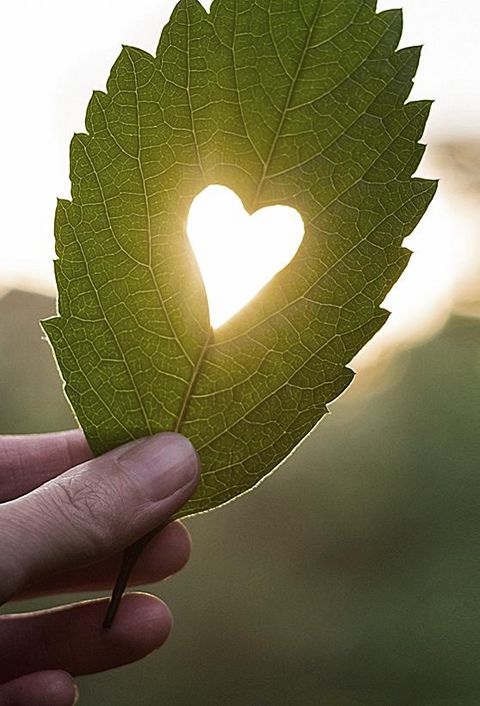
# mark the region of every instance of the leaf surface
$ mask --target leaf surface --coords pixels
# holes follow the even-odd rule
[[[95,454],[132,439],[165,430],[177,430],[190,438],[200,453],[203,471],[199,490],[179,515],[188,515],[210,509],[249,489],[272,471],[319,422],[330,403],[347,387],[354,374],[345,366],[389,317],[380,304],[407,264],[410,254],[401,244],[419,221],[435,192],[435,182],[412,178],[425,149],[420,142],[431,103],[407,101],[419,58],[419,48],[397,49],[403,23],[400,11],[377,12],[374,0],[214,0],[210,14],[195,0],[180,0],[162,34],[156,57],[126,46],[114,66],[105,92],[94,92],[86,118],[87,133],[74,136],[71,148],[72,201],[59,201],[56,218],[57,276],[60,315],[43,323],[57,357],[67,395]],[[295,258],[239,313],[218,330],[211,330],[204,286],[186,235],[186,218],[195,195],[212,182],[227,186],[239,194],[249,212],[281,203],[297,209],[305,222],[305,237]]]

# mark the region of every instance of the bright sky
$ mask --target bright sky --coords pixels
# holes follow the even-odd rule
[[[5,4],[1,26],[0,65],[3,69],[2,83],[3,109],[0,113],[0,133],[3,137],[1,181],[3,230],[0,239],[0,286],[21,286],[54,293],[53,266],[53,218],[56,196],[69,197],[68,164],[68,146],[74,132],[83,131],[85,111],[92,89],[104,87],[110,69],[123,43],[135,45],[154,53],[161,28],[176,3],[171,0],[45,0],[20,0]],[[475,0],[379,0],[379,10],[403,5],[405,20],[404,44],[425,44],[423,59],[412,98],[436,98],[426,138],[430,143],[461,130],[473,132],[480,123],[480,93],[478,89],[480,2]],[[458,213],[441,190],[430,211],[407,244],[416,251],[408,272],[387,303],[394,311],[390,326],[391,331],[412,332],[432,320],[432,311],[442,318],[448,305],[451,283],[461,274],[465,257],[458,234],[465,226]],[[427,158],[420,175],[437,176]]]

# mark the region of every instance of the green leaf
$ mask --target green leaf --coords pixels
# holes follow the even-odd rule
[[[96,454],[134,438],[172,429],[188,436],[199,451],[203,467],[201,486],[180,515],[207,511],[249,489],[281,463],[327,411],[326,405],[346,388],[354,374],[345,366],[388,318],[380,304],[405,267],[411,254],[400,245],[422,216],[436,189],[435,182],[412,178],[424,151],[420,140],[431,103],[407,102],[419,58],[419,48],[397,49],[402,27],[401,11],[376,12],[375,0],[215,0],[209,15],[196,0],[181,0],[162,34],[156,58],[136,48],[125,47],[114,66],[105,93],[95,92],[88,107],[85,134],[75,135],[71,148],[72,201],[59,201],[56,218],[57,272],[60,316],[43,322],[65,381],[66,394]],[[238,193],[249,212],[277,203],[297,208],[305,221],[305,238],[296,256],[244,310],[212,333],[203,283],[186,235],[186,221],[193,198],[210,183],[224,184]]]

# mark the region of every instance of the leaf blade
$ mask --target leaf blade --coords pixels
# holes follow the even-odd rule
[[[286,5],[278,0],[215,0],[209,15],[196,0],[180,0],[162,36],[155,59],[137,49],[125,48],[110,78],[107,95],[94,95],[86,118],[90,134],[73,142],[72,205],[59,210],[57,230],[60,318],[45,324],[67,383],[67,392],[96,453],[133,437],[171,428],[186,434],[199,449],[204,470],[197,494],[181,511],[180,516],[208,510],[248,490],[273,470],[318,423],[330,402],[346,388],[354,375],[346,365],[388,318],[379,304],[408,263],[409,254],[401,245],[421,217],[435,191],[436,183],[412,178],[424,151],[420,141],[431,104],[427,102],[406,103],[419,59],[419,48],[396,50],[403,26],[400,11],[376,14],[374,1],[303,0]],[[249,212],[278,202],[296,208],[305,219],[305,238],[293,262],[275,277],[248,306],[211,335],[202,283],[185,235],[186,216],[193,197],[208,183],[222,183],[238,192]],[[119,380],[108,367],[107,351],[116,349],[97,321],[93,334],[74,330],[70,313],[75,304],[71,280],[92,283],[77,310],[99,313],[92,295],[105,292],[81,272],[77,257],[71,257],[77,274],[69,273],[66,251],[72,238],[83,243],[91,234],[82,230],[85,211],[96,227],[94,244],[110,231],[109,244],[120,240],[114,258],[125,249],[123,269],[134,251],[137,262],[126,276],[127,290],[117,283],[106,292],[131,304],[126,333],[117,320],[113,331],[124,334],[112,364],[122,365],[121,353],[138,341]],[[97,337],[104,350],[93,373],[89,362],[74,365],[71,349],[79,350]],[[115,380],[114,393],[128,388],[131,396],[120,404],[92,380],[103,367],[102,383]],[[100,189],[100,201],[113,206],[113,221],[94,215]],[[162,241],[155,268],[145,275],[145,259],[152,261],[152,244],[157,237]],[[65,333],[65,319],[70,316],[70,334]],[[121,237],[115,232],[117,208]],[[143,352],[150,346],[150,367]],[[139,301],[130,292],[134,282]],[[157,292],[145,300],[149,287]],[[90,184],[95,177],[103,189]],[[150,316],[159,328],[153,332]]]

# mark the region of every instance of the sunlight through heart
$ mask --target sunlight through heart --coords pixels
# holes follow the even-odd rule
[[[245,209],[240,198],[228,187],[213,185],[204,189],[193,201],[187,223],[187,233],[201,271],[208,298],[212,326],[217,329],[243,307],[272,279],[275,274],[288,265],[298,250],[304,235],[304,223],[299,213],[293,208],[279,205],[260,209],[250,216]]]

